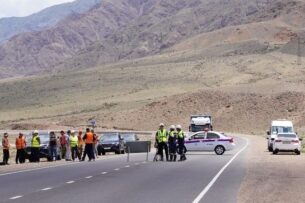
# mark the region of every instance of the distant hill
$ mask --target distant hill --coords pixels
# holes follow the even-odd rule
[[[45,71],[50,72],[60,70],[82,69],[107,63],[153,55],[166,52],[181,51],[188,46],[182,44],[189,39],[192,46],[201,44],[206,54],[212,54],[223,55],[261,53],[276,50],[288,42],[305,26],[305,2],[301,0],[199,0],[103,0],[100,5],[83,14],[74,14],[61,21],[54,27],[44,31],[24,33],[14,37],[0,47],[0,77],[5,77],[40,73]]]
[[[50,27],[54,25],[61,20],[70,15],[74,13],[83,13],[89,10],[100,2],[100,0],[78,0],[70,3],[66,3],[50,7],[43,10],[39,12],[26,17],[18,17],[0,18],[0,43],[10,38],[11,37],[20,33],[27,32],[39,31]]]

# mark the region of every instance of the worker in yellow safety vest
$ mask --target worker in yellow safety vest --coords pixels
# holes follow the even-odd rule
[[[40,162],[40,142],[39,131],[37,130],[35,130],[32,135],[31,146],[31,160],[29,161],[36,162]]]
[[[78,152],[79,154],[78,149],[78,138],[75,134],[75,131],[73,130],[72,129],[71,134],[69,138],[71,150],[72,158],[73,161],[75,161],[75,158],[80,156],[77,155],[79,155]]]
[[[166,161],[169,161],[168,156],[169,156],[168,151],[168,145],[167,147],[168,139],[168,133],[166,129],[164,129],[164,124],[160,122],[159,129],[156,133],[156,136],[155,136],[158,149],[158,153],[161,157],[161,161],[163,161],[163,149],[164,149],[166,157]]]

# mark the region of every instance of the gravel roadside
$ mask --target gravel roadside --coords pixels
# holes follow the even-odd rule
[[[304,189],[305,191],[305,158],[304,154],[300,155],[296,155],[293,153],[282,153],[275,155],[267,151],[266,140],[263,136],[242,136],[250,140],[250,146],[247,152],[247,173],[242,183],[239,193],[238,202],[242,203],[247,202],[270,202],[285,203],[289,202],[291,203],[304,202],[305,198]]]

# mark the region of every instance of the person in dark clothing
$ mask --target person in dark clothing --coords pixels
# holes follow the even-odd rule
[[[178,161],[182,161],[186,160],[186,155],[185,157],[186,152],[186,149],[184,144],[185,140],[185,136],[183,130],[182,132],[182,128],[181,125],[177,125],[176,128],[177,132],[178,144],[178,152],[180,155],[180,160]]]
[[[8,138],[8,133],[4,133],[4,138],[2,139],[3,155],[3,165],[9,165],[8,160],[9,162],[10,154],[9,152],[10,146]]]
[[[96,138],[95,138],[93,134],[88,127],[86,130],[85,136],[84,134],[83,139],[85,142],[85,148],[84,153],[82,158],[82,162],[83,160],[84,162],[86,155],[88,155],[89,161],[94,160],[95,160],[93,145]]]
[[[177,155],[176,156],[177,150],[177,134],[175,130],[175,126],[173,124],[171,127],[170,125],[170,130],[168,134],[168,141],[169,149],[170,161],[176,161]]]
[[[53,131],[49,133],[49,151],[50,161],[56,161],[57,159],[57,138],[55,132],[53,132]]]

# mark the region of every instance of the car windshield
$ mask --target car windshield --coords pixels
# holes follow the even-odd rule
[[[100,141],[101,142],[103,142],[108,141],[106,142],[111,141],[118,141],[118,135],[116,134],[109,134],[105,135],[102,135],[102,137]]]
[[[40,139],[40,143],[46,145],[44,144],[48,144],[49,140],[49,134],[47,133],[41,133],[43,134],[39,134]],[[30,145],[32,140],[32,134],[29,134],[26,138],[26,142]]]
[[[291,133],[293,132],[293,128],[292,127],[278,126],[273,126],[272,128],[272,132],[273,134],[284,133]]]
[[[122,138],[124,138],[125,141],[136,141],[135,134],[121,134]]]
[[[191,130],[190,128],[191,132],[197,132],[202,131],[206,128],[210,129],[209,128],[209,125],[191,125]]]
[[[278,137],[285,138],[296,138],[296,135],[294,134],[278,134]]]

